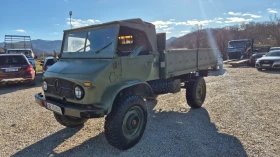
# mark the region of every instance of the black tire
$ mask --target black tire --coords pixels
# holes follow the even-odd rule
[[[157,95],[171,93],[175,93],[180,91],[181,89],[181,83],[179,79],[175,80],[157,80],[148,82],[148,83],[151,87],[153,91],[154,94]]]
[[[141,97],[134,95],[128,95],[117,99],[113,106],[112,111],[106,116],[105,121],[104,130],[105,128],[105,136],[109,144],[116,148],[121,150],[125,150],[130,148],[137,144],[142,137],[146,126],[147,120],[147,106],[145,102]],[[131,131],[133,135],[129,135],[129,130]],[[129,117],[128,114],[132,114]]]
[[[216,71],[217,71],[217,66],[213,67],[213,70]]]
[[[263,70],[261,68],[257,68],[258,72],[259,71]]]
[[[192,108],[200,108],[203,104],[205,100],[206,96],[206,85],[205,81],[203,77],[197,77],[193,80],[190,80],[186,85],[187,89],[186,90],[186,98],[188,105]]]
[[[57,121],[58,122],[62,125],[68,127],[74,127],[81,126],[88,120],[87,118],[83,118],[73,117],[65,115],[61,115],[57,113],[53,112],[54,116]]]
[[[158,95],[154,95],[154,97],[147,97],[146,100],[151,101],[157,100]]]

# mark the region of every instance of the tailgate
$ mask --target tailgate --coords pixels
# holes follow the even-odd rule
[[[5,58],[2,57],[4,56],[1,56],[0,61],[0,80],[6,79],[21,78],[25,78],[26,76],[26,72],[28,65],[28,63],[23,61],[19,61],[21,59],[12,55],[13,58],[11,58],[11,56],[5,56]],[[19,63],[15,63],[18,61],[20,62]],[[10,62],[13,61],[13,63]],[[19,57],[21,57],[20,55]]]
[[[165,57],[164,56],[165,60],[160,62],[162,63],[160,65],[162,70],[161,74],[165,75],[160,77],[167,78],[177,76],[193,72],[199,70],[207,69],[217,64],[217,57],[219,56],[214,54],[219,52],[218,51],[217,49],[198,49],[200,50],[192,49],[177,49],[179,50],[173,49],[175,50],[168,50],[168,51],[164,53]]]

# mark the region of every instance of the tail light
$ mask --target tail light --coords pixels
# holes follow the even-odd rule
[[[26,71],[29,73],[31,73],[33,70],[33,68],[31,64],[28,65],[30,66],[28,66]]]
[[[45,65],[43,68],[44,71],[47,71],[47,67]]]

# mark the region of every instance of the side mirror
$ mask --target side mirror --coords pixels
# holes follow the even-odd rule
[[[136,48],[129,54],[130,59],[131,58],[133,58],[137,56],[141,51],[143,47],[144,46],[140,46]]]

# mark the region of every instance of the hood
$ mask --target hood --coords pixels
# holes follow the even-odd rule
[[[280,56],[267,56],[259,58],[259,60],[280,60]]]
[[[61,59],[50,67],[47,71],[50,72],[62,74],[71,74],[84,75],[88,75],[96,72],[107,67],[111,62],[111,60],[99,59]]]

